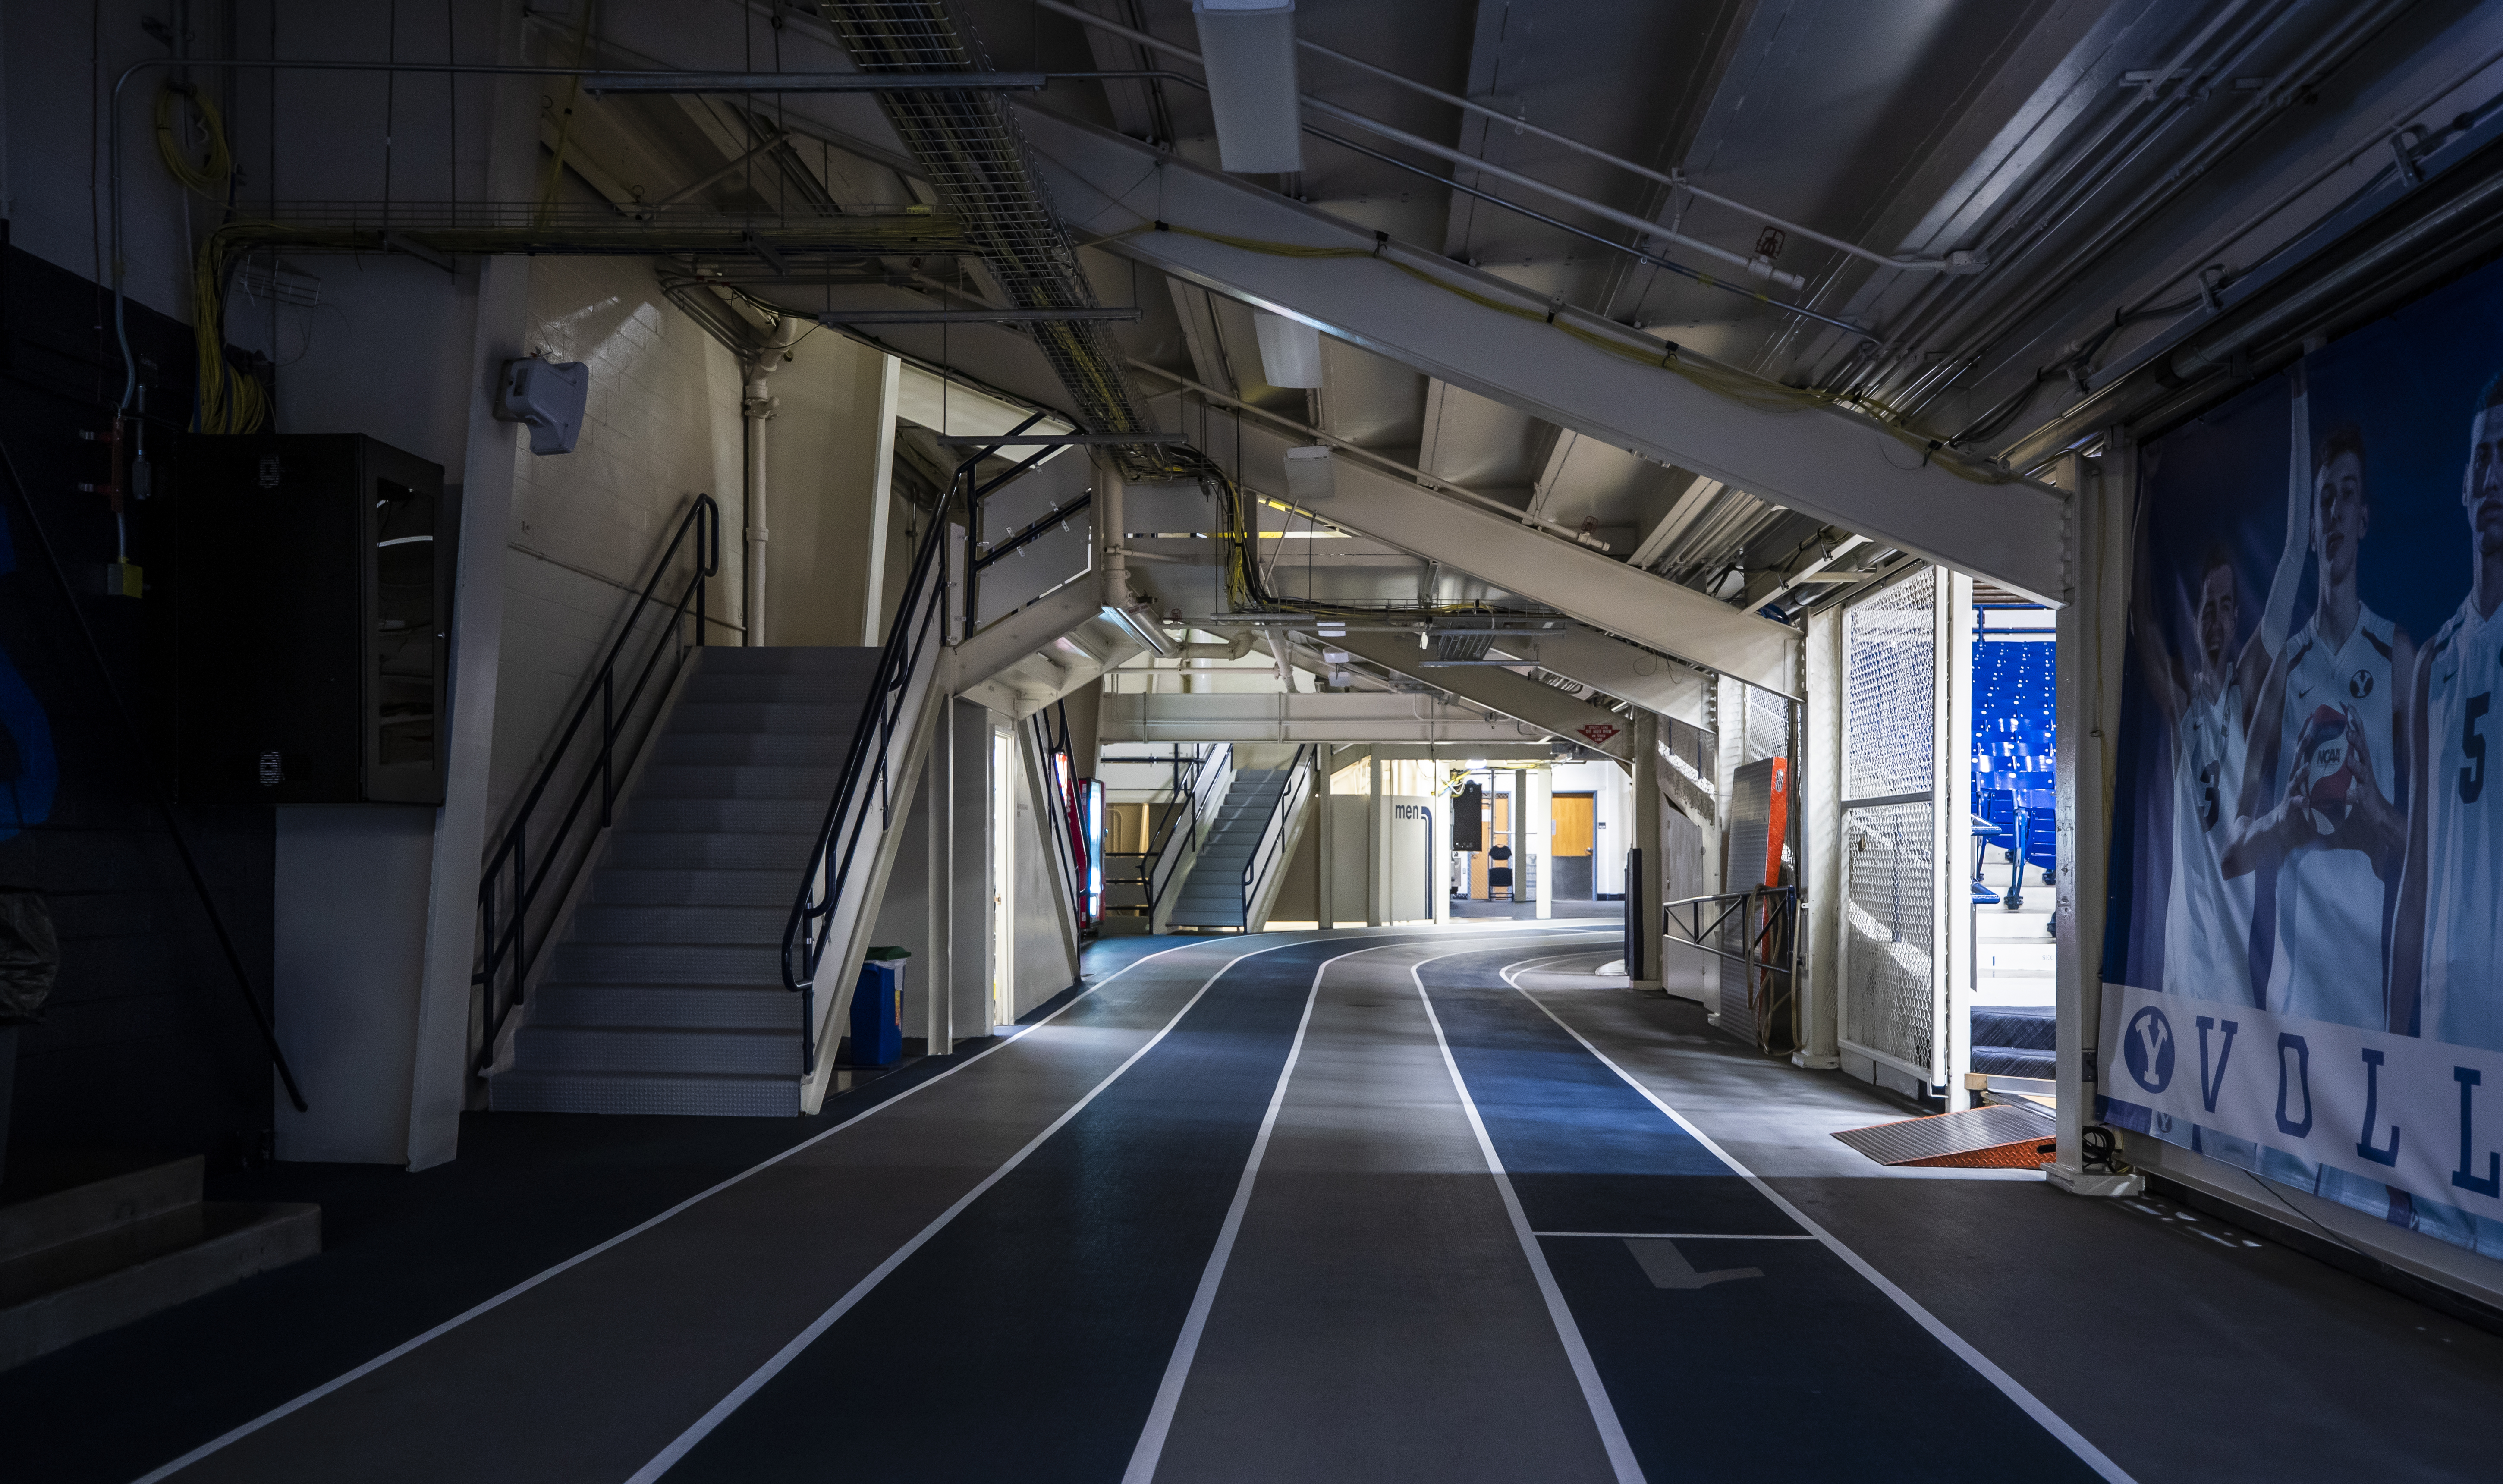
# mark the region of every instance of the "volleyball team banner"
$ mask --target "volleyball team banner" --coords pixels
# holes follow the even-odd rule
[[[2142,447],[2115,827],[2100,1080],[2103,1119],[2431,1234],[2503,1258],[2503,718],[2493,707],[2503,664],[2503,265],[2486,267],[2305,357],[2298,365]]]

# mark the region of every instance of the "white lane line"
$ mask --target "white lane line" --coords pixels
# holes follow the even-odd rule
[[[1220,1232],[1205,1268],[1148,1418],[1123,1476],[1123,1484],[1147,1484],[1154,1475],[1211,1312],[1226,1269],[1293,1072],[1297,1064],[1322,980],[1329,967],[1344,958],[1416,946],[1411,940],[1355,949],[1330,957],[1318,966],[1302,1017]]]
[[[1504,981],[1637,1092],[1800,1225],[1885,1294],[1925,1329],[1985,1378],[2110,1484],[2136,1484],[2125,1471],[2024,1386],[1947,1327],[1910,1295],[1770,1187],[1538,999],[1508,978]]]
[[[886,1259],[632,1476],[626,1484],[647,1484],[661,1476],[782,1370],[873,1290],[983,1194],[1012,1171],[1160,1043],[1233,966],[1251,957],[1302,945],[1299,940],[1241,953],[1226,961],[1152,1037],[1027,1143]]]
[[[1411,975],[1452,1081],[1514,1228],[1516,1236],[1533,1273],[1620,1484],[1642,1484],[1644,1477],[1576,1324],[1560,1291],[1457,1065],[1422,979],[1422,963],[1411,967]]]
[[[338,1376],[142,1475],[133,1484],[153,1484],[325,1398],[571,1269],[601,1255],[838,1133],[965,1069],[1024,1036],[1021,1032],[885,1099],[833,1126],[699,1192],[654,1216],[503,1291]],[[1066,1006],[1022,1030],[1033,1031],[1068,1013],[1106,984],[1155,958],[1200,945],[1186,944],[1142,956],[1079,993]]]
[[[1537,1231],[1532,1234],[1542,1238],[1598,1238],[1631,1240],[1686,1240],[1813,1241],[1819,1239],[1812,1233],[1658,1232]]]
[[[1211,1256],[1207,1261],[1147,1422],[1123,1475],[1124,1484],[1146,1484],[1153,1476],[1214,1301],[1228,1263],[1293,1072],[1299,1060],[1323,975],[1331,964],[1352,954],[1339,954],[1318,965],[1294,1036]]]

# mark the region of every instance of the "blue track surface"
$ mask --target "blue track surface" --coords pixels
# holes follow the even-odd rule
[[[1756,1267],[1762,1274],[1691,1289],[1658,1288],[1626,1240],[1543,1236],[1540,1243],[1647,1478],[1924,1480],[1978,1475],[2031,1481],[2096,1479],[2081,1460],[1820,1242],[1716,1240],[1677,1243],[1677,1254],[1702,1274]],[[1421,972],[1452,1052],[1534,1231],[1796,1234],[1795,1222],[1587,1051],[1495,971],[1526,956],[1518,948],[1440,960]]]

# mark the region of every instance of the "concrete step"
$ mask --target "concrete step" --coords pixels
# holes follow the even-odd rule
[[[802,880],[797,864],[790,871],[684,867],[644,868],[605,864],[594,875],[589,901],[598,905],[764,908],[778,904],[785,912],[796,897]]]
[[[780,875],[794,894],[815,840],[815,825],[806,832],[748,835],[620,830],[611,839],[600,868],[602,874],[611,869],[763,872]]]
[[[781,989],[779,942],[772,946],[617,945],[579,942],[568,939],[556,946],[550,965],[550,979],[583,983],[628,984],[711,984]]]
[[[791,703],[824,705],[859,704],[866,698],[874,680],[874,673],[740,673],[699,671],[681,690],[682,701],[708,703],[745,702],[758,703]]]
[[[46,1192],[0,1207],[0,1263],[13,1262],[44,1251],[197,1203],[201,1199],[204,1160],[198,1155],[170,1160],[107,1155],[51,1155],[27,1151],[11,1159],[13,1184]]]
[[[774,702],[683,700],[672,710],[664,730],[668,736],[730,733],[739,735],[785,734],[837,740],[838,745],[846,745],[861,717],[861,705],[814,704]]]
[[[530,1024],[516,1039],[514,1066],[504,1076],[541,1072],[653,1073],[703,1075],[800,1075],[803,1051],[794,1007],[791,1021],[778,1030],[728,1028],[577,1026]]]
[[[755,735],[732,733],[696,733],[661,736],[652,742],[652,766],[695,764],[831,769],[839,776],[850,742],[849,732],[839,735]]]
[[[542,1026],[782,1031],[797,1038],[803,997],[781,988],[692,984],[625,985],[556,981],[535,987],[529,1003],[529,1019],[520,1036],[527,1038]]]
[[[840,777],[840,766],[790,767],[654,761],[637,779],[633,797],[637,800],[667,798],[722,799],[813,800],[822,808],[830,801]]]
[[[858,672],[865,677],[874,670],[879,652],[876,648],[852,646],[704,646],[699,660],[699,673],[818,673]]]
[[[719,799],[645,797],[638,792],[623,806],[618,822],[622,833],[814,835],[822,828],[830,798],[791,799]]]
[[[766,1076],[547,1072],[506,1073],[490,1084],[490,1106],[497,1111],[591,1113],[595,1114],[755,1117],[796,1116],[800,1111],[800,1079],[795,1067],[789,1076]]]
[[[622,945],[723,945],[778,948],[789,916],[790,903],[777,908],[671,905],[589,905],[578,909],[567,938],[568,943]],[[797,880],[785,882],[796,895]]]
[[[280,1265],[312,1256],[320,1251],[320,1208],[315,1205],[194,1202],[60,1244],[0,1265],[0,1371]]]

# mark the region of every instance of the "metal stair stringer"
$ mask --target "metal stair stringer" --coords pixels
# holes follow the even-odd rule
[[[890,770],[891,789],[881,808],[882,818],[870,856],[870,869],[861,890],[845,892],[846,901],[838,906],[838,919],[847,915],[837,948],[821,961],[818,978],[822,984],[827,967],[837,971],[832,986],[818,996],[816,1024],[806,1030],[815,1047],[812,1064],[801,1083],[800,1105],[803,1116],[817,1114],[833,1083],[835,1052],[849,1023],[852,995],[874,932],[891,874],[901,848],[928,754],[953,703],[952,659],[943,652],[940,673],[926,690],[909,732],[899,767]]]

